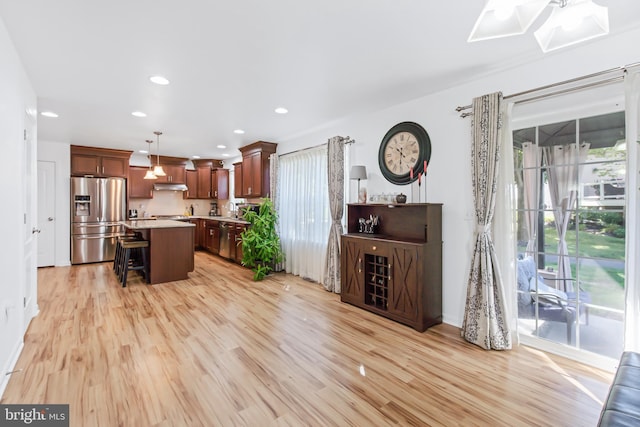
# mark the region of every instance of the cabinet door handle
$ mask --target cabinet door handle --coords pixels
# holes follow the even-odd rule
[[[376,245],[375,247],[374,245],[372,248],[373,251],[376,251],[377,249]]]
[[[211,193],[210,190],[208,193],[208,197],[211,197]]]
[[[358,261],[358,272],[361,273],[362,271],[362,258],[359,258]]]
[[[248,187],[248,194],[252,194],[252,187]]]
[[[100,174],[98,173],[100,173],[99,170],[99,166],[96,166],[96,173]]]
[[[217,199],[218,194],[217,189],[214,193],[214,194]]]
[[[388,277],[389,275],[388,280],[391,281],[392,281],[392,264],[388,264]]]
[[[102,166],[102,172],[104,175],[104,166]]]

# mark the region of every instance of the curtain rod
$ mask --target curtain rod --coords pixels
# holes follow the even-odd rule
[[[317,145],[300,149],[296,150],[280,155],[278,157],[282,157],[297,153],[322,147],[327,145],[327,143],[323,143]],[[343,144],[346,145],[352,144],[356,142],[355,140],[350,138],[348,135],[347,137],[343,138]]]
[[[556,87],[612,73],[618,71],[625,72],[630,67],[640,65],[640,62],[624,66],[610,69],[579,77],[551,84],[528,90],[502,97],[505,100]],[[622,76],[617,76],[605,80],[589,83],[576,87],[564,89],[550,94],[543,94],[535,96],[519,101],[519,103],[527,102],[578,90],[610,83],[622,79]],[[455,111],[459,112],[473,107],[470,103],[469,105],[461,106],[456,107]],[[460,117],[464,118],[473,114],[472,112],[460,113]]]

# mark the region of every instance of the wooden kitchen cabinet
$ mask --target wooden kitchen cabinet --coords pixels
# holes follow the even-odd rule
[[[129,198],[135,198],[148,199],[153,198],[153,184],[156,180],[145,180],[144,177],[149,167],[133,166],[129,166],[129,175],[127,187],[128,195]]]
[[[194,240],[194,249],[206,248],[206,220],[204,219],[195,218],[190,220],[191,223],[195,225]]]
[[[187,158],[164,156],[159,156],[159,162],[165,172],[166,176],[158,176],[155,182],[159,183],[186,184],[186,166]],[[158,162],[158,157],[152,156],[152,163],[154,167]]]
[[[205,246],[206,250],[214,254],[218,254],[220,246],[220,230],[218,221],[210,220],[206,220]]]
[[[234,180],[234,198],[243,198],[242,179],[242,162],[238,162],[233,164],[234,168],[234,174],[233,172]]]
[[[202,199],[228,199],[229,193],[229,170],[222,168],[223,164],[222,160],[210,159],[193,160],[197,173],[197,198]]]
[[[186,170],[186,184],[188,189],[183,194],[184,199],[198,199],[198,175],[197,170]]]
[[[212,197],[210,198],[221,200],[227,200],[229,197],[229,169],[213,169],[211,172],[211,187]]]
[[[239,148],[242,154],[241,181],[242,197],[251,198],[256,198],[265,197],[269,194],[270,188],[270,163],[269,156],[276,152],[277,144],[263,141],[259,141],[252,144]]]
[[[132,151],[100,148],[71,145],[70,149],[71,165],[71,176],[119,177],[128,178],[129,166],[129,161]]]
[[[442,265],[441,204],[374,205],[370,204],[349,204],[347,210],[347,234],[342,236],[341,270],[341,300],[367,310],[408,325],[421,332],[431,326],[442,322]],[[371,215],[378,216],[379,224],[373,235],[359,232],[359,218],[369,219]]]
[[[231,242],[233,242],[233,246],[235,246],[235,255],[234,260],[235,258],[236,263],[241,264],[243,256],[242,243],[242,238],[241,234],[246,230],[247,226],[246,224],[235,224],[235,240]]]

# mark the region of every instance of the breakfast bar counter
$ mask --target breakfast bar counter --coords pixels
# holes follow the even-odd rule
[[[194,235],[195,225],[188,222],[169,220],[132,220],[120,222],[124,227],[139,234],[143,239],[149,241],[149,283],[154,284],[187,279],[188,273],[194,270]]]

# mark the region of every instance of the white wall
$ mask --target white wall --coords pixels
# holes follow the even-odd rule
[[[30,110],[36,111],[36,97],[18,56],[7,33],[4,24],[0,18],[0,103],[0,142],[4,161],[0,173],[0,182],[4,183],[0,189],[0,198],[6,204],[0,211],[0,236],[2,236],[2,248],[0,252],[0,326],[0,396],[3,391],[10,376],[5,374],[14,366],[22,346],[23,336],[27,326],[22,310],[25,284],[24,237],[26,235],[22,209],[23,188],[30,188],[25,185],[26,173],[22,163],[23,132],[25,128],[25,111]]]
[[[70,209],[69,205],[70,195],[70,143],[38,140],[38,161],[49,161],[55,163],[55,227],[54,258],[55,266],[66,266],[70,265]]]
[[[348,118],[294,139],[279,142],[278,153],[282,154],[298,149],[319,144],[336,135],[350,136],[357,141],[350,149],[350,165],[346,165],[346,171],[354,164],[366,165],[369,179],[360,183],[368,188],[370,194],[403,192],[411,195],[409,187],[392,185],[383,178],[379,169],[377,156],[380,142],[389,128],[402,121],[413,121],[422,125],[430,135],[432,146],[432,156],[428,171],[428,202],[443,203],[443,312],[444,322],[461,327],[474,234],[474,223],[470,168],[470,118],[462,119],[455,110],[456,106],[470,104],[474,97],[499,90],[507,95],[625,65],[640,61],[640,56],[635,48],[640,37],[640,29],[583,44],[571,50],[565,50],[546,55],[542,60],[507,70],[424,97],[374,113]],[[353,181],[347,200],[355,201],[356,185]]]

